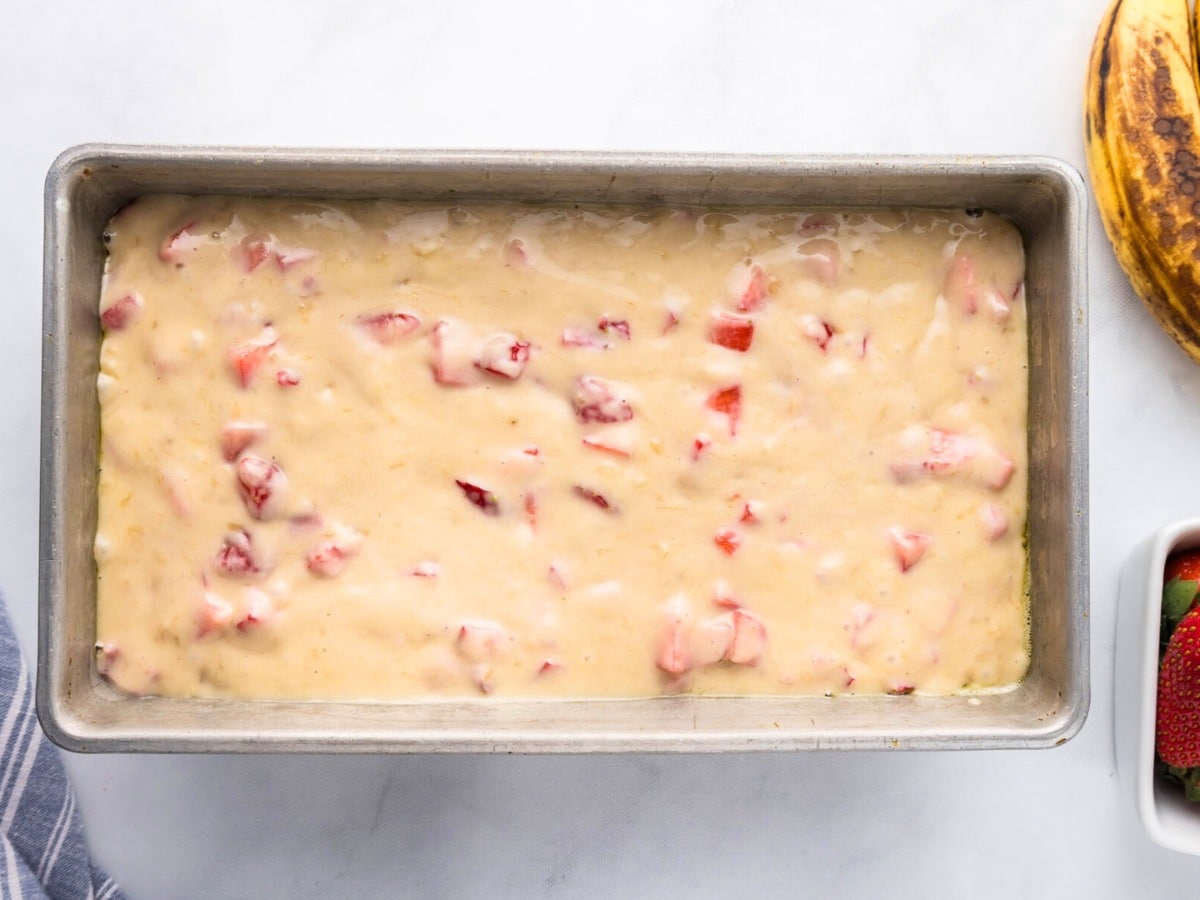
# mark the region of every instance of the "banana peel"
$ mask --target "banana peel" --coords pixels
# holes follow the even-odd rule
[[[1191,358],[1200,363],[1200,77],[1197,59],[1196,21],[1187,0],[1113,0],[1099,25],[1090,56],[1086,80],[1085,139],[1090,180],[1103,224],[1118,261],[1140,298],[1157,321]]]

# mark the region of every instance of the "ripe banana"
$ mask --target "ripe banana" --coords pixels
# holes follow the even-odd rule
[[[1195,28],[1187,0],[1112,0],[1096,34],[1087,73],[1085,139],[1090,178],[1100,215],[1119,262],[1141,299],[1160,324],[1193,359],[1200,363],[1200,99]]]

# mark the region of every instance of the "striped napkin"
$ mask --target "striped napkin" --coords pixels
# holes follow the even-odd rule
[[[0,596],[0,900],[113,900],[126,897],[116,883],[90,861],[73,793],[57,749],[45,737],[35,715],[31,683],[3,600]]]

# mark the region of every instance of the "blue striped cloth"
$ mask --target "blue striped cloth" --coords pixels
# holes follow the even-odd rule
[[[126,897],[114,881],[90,861],[74,796],[57,749],[46,739],[36,718],[30,678],[13,632],[7,609],[0,597],[0,900],[114,900]]]

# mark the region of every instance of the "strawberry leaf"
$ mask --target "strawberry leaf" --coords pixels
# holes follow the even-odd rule
[[[1168,628],[1172,630],[1190,609],[1200,589],[1200,583],[1193,581],[1184,581],[1177,576],[1164,586],[1163,597],[1163,615]]]

